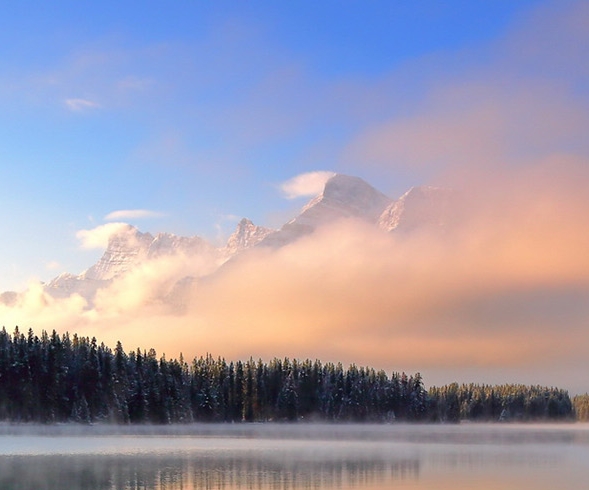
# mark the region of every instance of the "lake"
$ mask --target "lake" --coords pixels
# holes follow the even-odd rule
[[[572,489],[589,488],[589,424],[540,425],[500,424],[420,425],[238,424],[216,425],[194,424],[156,427],[150,426],[115,427],[111,426],[50,426],[0,425],[0,490],[86,489],[180,490],[195,489],[227,490],[240,489],[275,490],[319,489],[503,489]]]

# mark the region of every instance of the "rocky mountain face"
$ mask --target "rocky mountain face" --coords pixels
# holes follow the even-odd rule
[[[298,216],[287,223],[279,230],[265,238],[260,244],[275,247],[284,245],[312,232],[320,226],[342,218],[355,218],[375,223],[383,211],[393,200],[378,191],[360,178],[337,174],[327,181],[323,193],[310,201],[302,210]]]
[[[168,233],[158,233],[155,237],[148,233],[142,233],[130,224],[127,227],[110,237],[107,248],[98,262],[79,275],[67,273],[62,274],[51,281],[45,286],[45,290],[55,297],[64,297],[76,293],[90,301],[99,288],[107,286],[112,280],[125,274],[146,261],[165,256],[181,254],[189,260],[198,256],[207,260],[212,263],[224,261],[224,251],[217,249],[200,237],[183,237]]]
[[[451,208],[456,196],[452,190],[430,186],[421,186],[411,188],[397,200],[390,203],[381,214],[378,219],[378,226],[387,232],[396,231],[408,232],[426,226],[441,228],[447,225],[451,212]]]
[[[276,232],[275,230],[255,225],[252,221],[244,217],[239,223],[234,233],[229,238],[225,248],[226,252],[230,257],[244,250],[255,246],[271,234]]]
[[[211,274],[229,259],[238,259],[241,253],[254,247],[281,247],[311,233],[317,228],[342,218],[352,218],[362,220],[391,233],[408,232],[425,226],[437,228],[444,227],[451,213],[453,193],[447,189],[425,186],[412,188],[397,200],[389,198],[359,178],[337,174],[327,181],[323,193],[313,199],[301,210],[300,214],[277,230],[262,227],[245,218],[240,221],[224,247],[216,247],[200,237],[182,237],[167,233],[160,233],[154,236],[149,233],[143,233],[130,225],[110,237],[107,248],[98,262],[79,275],[63,273],[45,285],[45,291],[55,297],[66,297],[74,293],[81,294],[90,304],[98,289],[108,286],[113,280],[126,274],[135,268],[151,260],[168,257],[179,257],[188,264],[204,264],[198,277],[189,274],[174,285],[162,300],[171,304],[180,304],[180,299],[199,277]],[[14,298],[5,294],[0,299],[7,303]]]

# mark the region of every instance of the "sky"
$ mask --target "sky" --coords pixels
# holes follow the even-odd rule
[[[579,371],[587,372],[589,301],[589,201],[585,195],[589,180],[589,3],[581,1],[328,1],[320,2],[65,2],[14,2],[4,8],[0,24],[0,217],[4,232],[0,245],[0,290],[32,291],[39,296],[4,314],[1,323],[82,331],[108,342],[120,337],[129,348],[146,340],[173,357],[183,344],[187,355],[199,354],[202,349],[221,355],[315,357],[400,370],[420,370],[437,382],[462,379],[563,384],[577,391],[587,391]],[[383,237],[357,223],[339,223],[277,254],[257,253],[197,293],[187,317],[172,318],[160,311],[145,313],[144,299],[183,268],[177,264],[153,264],[107,291],[89,312],[77,297],[52,304],[37,287],[64,271],[78,274],[95,262],[104,250],[104,231],[128,222],[142,231],[197,235],[222,245],[243,216],[262,226],[280,227],[317,192],[317,172],[338,172],[360,177],[395,199],[413,185],[430,184],[455,188],[465,196],[464,225],[443,239],[423,235],[404,242]],[[163,340],[161,324],[172,327]]]

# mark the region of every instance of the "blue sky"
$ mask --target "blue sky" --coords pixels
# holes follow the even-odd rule
[[[356,150],[367,130],[384,125],[419,125],[419,118],[444,113],[447,94],[436,94],[437,88],[457,86],[457,81],[494,80],[501,90],[528,76],[547,84],[567,84],[567,98],[575,91],[586,94],[585,80],[557,65],[531,60],[528,67],[513,48],[520,36],[532,38],[535,16],[549,18],[551,9],[574,8],[574,2],[511,1],[466,1],[187,2],[12,2],[4,7],[0,25],[0,219],[5,230],[0,245],[0,290],[21,288],[32,278],[47,280],[62,271],[80,272],[100,256],[101,250],[82,250],[75,232],[104,224],[106,215],[118,210],[149,210],[154,216],[126,220],[145,231],[204,236],[213,240],[225,238],[243,215],[262,225],[278,226],[305,202],[305,198],[287,201],[279,190],[279,184],[305,171],[330,170],[357,175],[394,197],[413,185],[437,179],[437,165],[404,164],[413,158],[402,152],[374,153]],[[576,136],[565,144],[584,145]],[[456,161],[466,155],[456,148]]]

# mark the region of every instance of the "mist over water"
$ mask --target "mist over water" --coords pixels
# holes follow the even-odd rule
[[[537,425],[462,424],[458,425],[334,425],[320,424],[268,425],[258,424],[210,425],[194,424],[183,426],[154,427],[150,426],[115,427],[111,426],[0,426],[0,489],[5,490],[60,489],[134,489],[157,490],[220,489],[296,489],[467,488],[550,488],[570,489],[583,488],[583,482],[589,481],[589,424]]]

